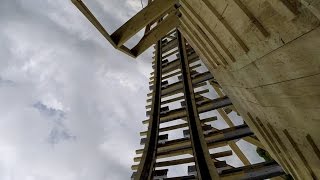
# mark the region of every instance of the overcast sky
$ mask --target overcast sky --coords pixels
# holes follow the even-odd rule
[[[128,179],[131,174],[132,159],[139,142],[139,132],[142,127],[141,120],[145,119],[145,102],[148,91],[148,75],[151,71],[150,56],[146,54],[136,60],[129,57],[113,49],[69,0],[1,0],[0,11],[0,136],[0,180],[87,180]],[[112,32],[141,8],[140,0],[89,0],[85,2],[102,22],[108,31]]]
[[[69,0],[1,0],[0,11],[0,137],[0,180],[117,180],[127,179],[132,175],[131,167],[135,151],[139,146],[139,133],[143,128],[141,121],[145,119],[145,104],[148,91],[148,80],[151,69],[151,54],[150,50],[137,59],[133,59],[115,50],[108,43]],[[112,32],[141,9],[141,0],[88,0],[84,1],[109,32]],[[129,43],[130,47],[140,37],[136,37]],[[250,146],[242,145],[244,149]]]

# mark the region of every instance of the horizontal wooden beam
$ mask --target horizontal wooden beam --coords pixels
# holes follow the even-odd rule
[[[256,164],[240,167],[223,170],[220,174],[220,179],[223,180],[229,180],[240,179],[244,180],[261,179],[267,179],[279,176],[286,174],[285,173],[281,167],[274,161],[270,161],[268,162],[264,162]]]
[[[159,167],[168,166],[181,164],[188,163],[193,161],[193,158],[182,158],[184,159],[179,159],[171,160],[167,161],[157,162],[156,167]],[[210,155],[212,159],[224,157],[229,156],[230,156],[234,153],[230,150],[226,151],[220,152],[217,153],[211,154]],[[136,162],[140,162],[139,161],[135,161],[139,159],[139,157],[135,157],[138,158],[134,161]],[[138,165],[133,165],[132,168],[136,168],[133,166],[137,166]]]
[[[175,125],[162,128],[159,129],[159,132],[164,132],[173,130],[182,128],[187,127],[188,127],[188,123],[182,123],[184,124],[179,124]],[[201,120],[200,120],[202,124],[209,122],[217,120],[217,117],[215,116],[213,117],[208,118]],[[144,132],[140,132],[140,136],[143,136],[147,135],[147,131],[142,131]]]
[[[126,41],[132,37],[142,29],[155,20],[160,18],[161,15],[167,11],[172,7],[179,1],[177,0],[154,0],[147,6],[139,12],[119,28],[111,35],[111,37],[115,43],[117,47],[119,47],[123,45]]]
[[[207,103],[201,104],[203,105],[198,106],[198,110],[200,114],[201,113],[217,109],[227,106],[231,105],[232,104],[229,98],[228,97],[224,97],[222,98],[218,98],[211,101]],[[181,108],[179,109],[171,110],[160,118],[160,122],[162,123],[172,121],[176,119],[184,118],[186,116],[186,112],[185,108]]]
[[[156,27],[151,30],[146,34],[144,36],[135,47],[131,49],[131,52],[136,56],[138,56],[164,36],[170,31],[179,25],[179,21],[177,16],[175,10],[175,12],[173,12],[165,19],[159,23]]]

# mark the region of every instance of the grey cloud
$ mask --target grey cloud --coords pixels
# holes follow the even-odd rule
[[[53,128],[51,129],[49,134],[47,138],[48,143],[52,144],[53,145],[57,144],[62,141],[69,140],[75,140],[76,138],[76,136],[74,136],[68,131],[67,126],[66,128],[63,121],[65,118],[65,112],[52,108],[48,107],[42,103],[41,102],[37,102],[32,106],[39,110],[40,113],[44,114],[45,118],[47,118],[52,121],[53,125]]]
[[[128,179],[131,174],[130,166],[133,162],[134,150],[139,147],[139,131],[142,126],[141,121],[144,117],[145,112],[144,108],[148,85],[148,79],[146,75],[150,72],[150,59],[145,59],[146,53],[137,61],[113,49],[74,6],[70,1],[61,0],[55,1],[43,1],[3,0],[0,7],[0,46],[0,75],[1,79],[0,92],[0,179],[21,180],[33,179],[38,180],[85,180]],[[120,21],[134,14],[137,9],[123,9],[122,3],[126,4],[123,8],[133,8],[126,2],[110,1],[101,2],[87,2],[95,13],[105,24],[110,31],[116,29]],[[121,6],[121,17],[113,16],[102,7],[100,3],[113,7],[116,11]],[[7,86],[12,81],[15,86]]]
[[[13,81],[4,79],[3,80],[0,76],[0,86],[13,86],[15,83]]]

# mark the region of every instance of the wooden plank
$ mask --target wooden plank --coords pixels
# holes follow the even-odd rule
[[[135,58],[137,57],[133,54],[132,53],[129,48],[125,47],[127,46],[122,45],[122,46],[118,48],[118,50],[134,58]]]
[[[241,150],[236,144],[234,141],[230,141],[228,144],[230,147],[235,153],[244,165],[250,165],[250,162]],[[234,124],[224,111],[221,109],[219,109],[217,110],[220,115],[224,120],[230,127],[234,127]],[[243,140],[244,140],[255,145],[264,149],[265,149],[261,143],[257,140],[256,140],[251,137],[248,136],[243,138]],[[210,83],[214,89],[220,97],[224,96],[222,92],[219,88],[215,86],[210,82]],[[255,142],[257,143],[254,143]]]
[[[162,80],[165,80],[174,76],[181,74],[181,71],[176,71],[178,72],[175,72],[165,76],[163,76]]]
[[[147,6],[139,12],[124,24],[111,35],[111,37],[115,43],[118,48],[122,45],[129,39],[150,23],[155,20],[159,18],[160,18],[161,15],[167,11],[172,7],[179,1],[176,0],[155,0],[152,2]]]
[[[175,50],[163,56],[163,58],[166,58],[178,52],[178,50]]]
[[[293,14],[297,15],[301,12],[299,12],[299,7],[300,9],[301,3],[297,0],[290,0],[292,1],[286,0],[280,0]]]
[[[247,53],[249,50],[249,49],[245,43],[243,41],[236,33],[231,27],[228,22],[224,19],[222,15],[219,14],[219,13],[213,6],[209,1],[210,0],[203,0],[203,1],[205,4],[219,20],[225,27],[240,45],[245,52]]]
[[[314,152],[314,153],[318,158],[320,161],[320,151],[316,144],[315,143],[309,133],[306,137],[306,138],[308,142],[312,148]]]
[[[131,51],[135,56],[139,56],[142,53],[147,49],[170,31],[179,25],[178,17],[174,14],[176,13],[172,13],[156,27],[149,31],[140,41],[135,47],[131,49]]]
[[[184,124],[179,124],[175,125],[162,128],[159,129],[159,132],[164,132],[177,129],[181,128],[188,127],[188,124],[186,123],[182,123]],[[217,117],[210,117],[212,118],[208,118],[200,120],[201,124],[204,125],[205,123],[217,120]],[[147,135],[147,131],[142,131],[144,132],[140,132],[140,136],[144,136]]]
[[[255,125],[259,130],[259,133],[260,131],[264,139],[265,139],[271,151],[268,151],[270,155],[272,153],[274,154],[273,158],[279,162],[280,164],[285,165],[283,158],[285,157],[279,155],[280,150],[276,143],[274,143],[274,136],[272,136],[266,128],[266,127],[261,120],[257,117],[254,120],[250,113],[248,113],[249,118],[250,118]],[[283,167],[288,173],[287,168],[287,167],[283,166]]]
[[[235,142],[236,141],[232,141],[228,142],[228,144],[232,150],[233,151],[234,151],[237,156],[241,161],[244,165],[248,165],[252,164],[250,162],[245,155],[238,146]]]
[[[217,66],[217,61],[213,55],[210,55],[208,51],[206,51],[204,46],[202,42],[196,36],[195,38],[195,33],[194,35],[182,20],[181,22],[181,27],[184,32],[185,32],[184,34],[188,39],[191,43],[195,44],[195,45],[199,50],[203,57],[207,60],[208,64],[212,66],[215,70],[216,69],[218,65]]]
[[[277,163],[273,161],[269,162],[265,162],[252,165],[251,165],[224,170],[221,173],[220,179],[223,180],[232,180],[239,179],[243,180],[262,179],[267,179],[272,178],[278,176],[284,175],[285,173]]]
[[[157,161],[156,167],[160,167],[171,166],[176,165],[189,163],[194,162],[194,158],[192,157],[188,158],[178,159],[173,160],[158,162]],[[217,153],[214,154],[210,154],[211,159],[212,158],[223,157],[230,156],[232,155],[232,151],[225,151]],[[224,162],[223,160],[222,162]]]
[[[177,40],[175,39],[173,40],[172,40],[163,47],[162,53],[165,54],[172,50],[173,49],[177,48]]]
[[[191,147],[184,149],[172,150],[165,152],[161,152],[157,154],[157,158],[166,158],[176,156],[187,154],[188,154],[192,155],[192,151]],[[225,142],[219,142],[221,143],[209,144],[208,143],[208,148],[211,149],[225,146],[228,144]],[[135,162],[136,162],[140,159],[138,156],[136,160],[135,158]]]
[[[266,37],[268,37],[270,34],[269,33],[258,20],[258,19],[254,17],[254,16],[244,4],[239,0],[234,0],[234,1],[242,10],[248,17],[252,22],[252,23],[256,25],[256,26],[262,34]]]
[[[210,154],[210,156],[212,159],[224,157],[233,155],[232,154],[232,151],[228,150],[229,151],[217,152],[219,153]],[[134,160],[134,162],[139,162],[139,159],[142,159],[139,157],[135,157]],[[184,158],[189,160],[177,159],[179,160],[178,161],[182,160],[182,164],[183,163],[186,161],[190,161],[190,159],[189,158]],[[136,168],[133,166],[137,166],[138,165],[133,165],[132,168]],[[173,162],[178,162],[175,160],[173,160]],[[161,161],[164,162],[170,162],[168,161]],[[159,162],[157,163],[164,164],[160,162]],[[155,166],[159,167],[158,165]]]
[[[228,64],[227,62],[220,52],[210,40],[209,38],[197,24],[186,11],[182,8],[180,8],[180,10],[183,16],[185,16],[187,21],[194,27],[193,31],[199,35],[197,36],[201,38],[203,42],[207,44],[208,50],[209,50],[215,54],[217,55],[218,59],[222,64],[226,65]]]
[[[280,137],[273,127],[270,123],[267,123],[267,125],[272,134],[274,135],[275,139],[279,145],[279,148],[281,148],[281,152],[284,152],[283,155],[284,162],[288,168],[289,172],[293,177],[294,179],[298,179],[301,178],[297,176],[301,175],[300,171],[296,166],[296,165],[291,156],[287,148],[284,144]]]
[[[240,126],[218,130],[213,133],[206,135],[203,134],[205,142],[209,145],[215,145],[221,143],[228,143],[235,140],[239,139],[239,138],[251,135],[252,133],[247,126],[242,125]],[[157,150],[158,153],[174,150],[180,149],[191,148],[191,143],[189,139],[190,138],[179,138],[181,139],[177,139],[168,141],[164,144],[159,146]],[[233,131],[233,135],[229,136],[231,131],[232,133]],[[202,130],[202,125],[201,127],[201,132]]]
[[[180,24],[180,27],[178,27],[179,31],[182,32],[182,33],[188,42],[194,49],[200,57],[203,63],[206,64],[207,68],[209,66],[214,68],[218,68],[217,67],[215,64],[211,64],[214,62],[208,60],[210,59],[206,51],[203,51],[203,50],[200,44],[198,47],[198,42],[195,41],[195,40],[190,34],[186,28],[183,24]]]
[[[183,16],[181,19],[181,21],[183,24],[190,32],[191,33],[190,36],[193,36],[196,41],[203,46],[203,50],[208,53],[208,54],[210,58],[213,62],[210,63],[214,65],[212,66],[217,66],[221,65],[221,64],[214,55],[212,51],[208,49],[211,47],[206,43],[204,42],[203,38],[199,37],[198,33],[196,33],[196,32],[187,21],[186,17]]]
[[[235,58],[233,56],[230,52],[218,37],[204,21],[194,10],[187,2],[183,1],[181,3],[184,9],[188,12],[190,11],[190,16],[194,17],[195,21],[198,22],[199,26],[205,31],[208,36],[212,36],[212,37],[217,43],[221,47],[231,60],[233,62],[235,62]]]
[[[247,142],[252,144],[262,149],[266,150],[266,148],[262,145],[260,141],[252,137],[246,137],[242,139],[246,141],[247,141]]]
[[[283,132],[288,139],[290,143],[292,146],[305,167],[307,168],[308,172],[312,178],[312,179],[316,180],[318,179],[317,177],[311,168],[308,162],[302,152],[293,138],[292,138],[287,129],[283,130]]]

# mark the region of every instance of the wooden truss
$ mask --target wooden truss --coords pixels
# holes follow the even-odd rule
[[[252,164],[238,146],[236,142],[241,139],[253,144],[258,147],[264,148],[254,134],[246,124],[239,125],[235,126],[227,114],[235,110],[229,98],[225,96],[221,88],[210,72],[198,72],[198,68],[203,68],[200,59],[188,42],[184,39],[179,31],[174,30],[159,40],[155,48],[155,58],[153,64],[154,72],[151,73],[150,84],[151,93],[148,94],[147,107],[146,115],[150,118],[142,122],[148,126],[148,130],[140,133],[142,137],[141,144],[145,148],[136,150],[137,157],[133,158],[136,164],[132,166],[133,174],[131,179],[223,179],[256,179],[273,178],[284,174],[282,168],[274,161]],[[189,166],[189,173],[182,177],[166,177],[168,171],[167,167],[194,162],[195,166]],[[218,119],[216,116],[212,117],[200,118],[200,114],[208,112],[215,109],[230,128],[219,129],[212,127],[209,123]],[[236,168],[225,162],[217,159],[219,158],[233,155],[233,152],[240,159],[244,166]],[[168,140],[168,132],[183,130],[184,138]],[[209,93],[206,85],[211,84],[218,96],[214,99],[207,98],[203,95]],[[231,150],[215,153],[210,153],[210,149],[229,146]],[[180,103],[180,107],[171,109],[170,105]],[[178,78],[178,81],[171,83],[167,82],[169,78],[174,79]],[[176,122],[183,119],[183,123]],[[164,124],[171,122],[169,126]],[[182,157],[184,155],[190,155]]]
[[[155,44],[153,68],[149,82],[151,91],[148,95],[147,116],[150,118],[142,122],[148,126],[148,130],[140,133],[143,137],[140,142],[145,148],[136,150],[137,157],[133,158],[136,164],[132,166],[133,174],[131,179],[204,179],[256,179],[273,178],[284,174],[284,170],[274,161],[256,164],[252,164],[236,144],[237,140],[242,139],[260,148],[265,149],[246,124],[236,126],[227,115],[231,111],[236,111],[231,101],[223,92],[218,83],[210,72],[199,73],[197,69],[203,66],[200,59],[207,65],[214,68],[227,66],[231,62],[235,62],[235,59],[228,49],[195,10],[192,6],[192,0],[149,0],[148,5],[110,35],[81,0],[71,0],[76,6],[107,40],[115,48],[133,57],[137,57],[150,47]],[[225,29],[244,53],[249,52],[249,48],[229,24],[208,0],[202,0],[201,3],[206,6]],[[194,163],[195,167],[190,165],[187,176],[166,178],[168,170],[163,168],[186,163]],[[224,129],[216,129],[207,123],[217,120],[217,117],[200,118],[200,113],[216,110],[230,128]],[[269,33],[263,26],[239,0],[233,1],[253,23],[256,28],[264,37],[268,37]],[[236,168],[216,158],[231,156],[234,152],[244,165]],[[145,32],[140,41],[131,49],[125,46],[126,42],[145,27]],[[167,132],[180,130],[187,127],[184,138],[169,141]],[[206,88],[209,83],[218,95],[217,99],[209,99],[203,95],[210,91]],[[232,151],[226,151],[212,154],[208,150],[229,145]],[[162,124],[173,122],[181,118],[185,122],[163,127]],[[180,108],[170,109],[168,104],[181,102]],[[170,84],[168,79],[178,77],[178,81]],[[177,158],[182,155],[188,155],[193,157]],[[174,158],[169,160],[162,160],[166,158]]]

